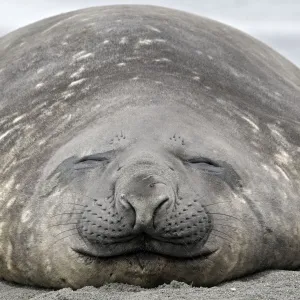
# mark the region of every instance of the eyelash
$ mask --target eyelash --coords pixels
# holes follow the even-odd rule
[[[75,170],[86,169],[92,169],[97,166],[101,166],[105,165],[109,163],[109,161],[107,158],[103,157],[98,157],[95,155],[90,155],[92,156],[87,156],[83,157],[75,162],[74,165]]]
[[[221,166],[211,160],[207,158],[193,158],[186,161],[191,164],[202,164],[209,165],[215,167],[219,167]]]

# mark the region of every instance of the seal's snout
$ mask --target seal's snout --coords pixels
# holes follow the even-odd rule
[[[163,163],[159,164],[148,159],[126,164],[114,179],[112,194],[106,197],[100,197],[90,202],[84,208],[78,224],[78,230],[81,237],[89,244],[89,248],[83,252],[96,257],[104,257],[146,251],[178,257],[188,257],[201,254],[202,249],[212,229],[211,217],[201,203],[201,199],[197,195],[180,192],[176,172],[172,171]]]
[[[171,188],[163,180],[157,176],[149,175],[138,175],[130,181],[116,200],[127,210],[133,210],[135,217],[135,221],[133,224],[133,230],[136,232],[142,232],[151,233],[154,229],[155,226],[154,221],[155,216],[160,209],[170,207],[175,200],[175,196]]]

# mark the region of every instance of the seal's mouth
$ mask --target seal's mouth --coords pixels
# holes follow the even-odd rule
[[[138,259],[149,258],[149,256],[156,257],[163,257],[174,260],[192,260],[207,259],[219,249],[209,249],[206,247],[202,247],[196,251],[192,251],[184,246],[179,250],[181,251],[176,251],[176,245],[172,252],[166,250],[162,247],[151,247],[143,245],[139,247],[130,247],[123,251],[112,251],[108,254],[107,252],[103,253],[102,249],[98,247],[84,248],[71,248],[76,253],[82,258],[94,261],[100,260],[102,261],[106,259],[118,258],[135,256],[140,258]],[[113,247],[111,245],[109,248]]]
[[[140,259],[149,259],[149,257],[159,257],[157,256],[163,257],[174,260],[184,260],[189,261],[187,260],[203,259],[201,260],[207,259],[218,250],[209,251],[211,250],[205,249],[201,255],[192,256],[188,257],[179,257],[167,255],[155,252],[149,251],[138,250],[130,252],[117,255],[113,255],[109,257],[106,256],[104,257],[100,255],[94,255],[94,254],[83,249],[73,249],[73,251],[77,253],[80,257],[89,260],[96,261],[120,258],[125,257],[123,258],[134,257],[132,256],[137,257]]]

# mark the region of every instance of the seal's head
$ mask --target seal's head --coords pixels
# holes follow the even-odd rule
[[[245,245],[248,237],[242,229],[241,214],[246,208],[237,206],[234,202],[241,201],[238,196],[242,183],[239,174],[228,161],[235,155],[234,150],[226,141],[226,133],[222,140],[215,138],[218,134],[218,128],[213,129],[208,120],[200,119],[197,112],[177,105],[177,108],[154,106],[125,109],[81,132],[68,143],[63,145],[48,162],[36,193],[37,201],[40,214],[47,213],[50,217],[36,220],[40,232],[34,236],[50,235],[36,241],[39,250],[47,249],[48,260],[42,261],[43,270],[49,270],[49,280],[56,279],[55,286],[65,284],[62,277],[70,286],[77,287],[89,284],[98,286],[106,282],[118,281],[147,286],[152,286],[175,279],[205,285],[209,285],[223,279],[235,264],[241,249],[241,244],[231,245],[237,240]],[[219,143],[218,152],[212,149],[217,149],[215,143]]]

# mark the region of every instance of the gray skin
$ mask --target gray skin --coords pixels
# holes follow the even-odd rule
[[[110,282],[121,282],[149,287],[174,280],[184,281],[199,286],[209,286],[264,269],[297,269],[300,265],[300,193],[300,72],[298,68],[262,43],[228,26],[194,15],[165,8],[144,6],[114,6],[85,9],[46,19],[13,32],[0,39],[0,168],[1,179],[0,204],[0,278],[19,283],[59,288],[68,286],[76,289],[86,285],[98,286]]]

